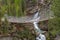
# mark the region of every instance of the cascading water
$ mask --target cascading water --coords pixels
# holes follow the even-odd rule
[[[40,21],[36,20],[38,21],[33,22],[35,31],[37,31],[35,32],[40,34],[36,37],[36,40],[46,40],[46,39],[45,35],[42,34],[42,30],[38,27],[38,22]],[[37,15],[39,15],[38,11],[34,16],[34,18],[39,18],[41,17]]]

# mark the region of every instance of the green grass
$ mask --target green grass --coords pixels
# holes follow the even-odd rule
[[[1,14],[5,14],[6,11],[6,14],[8,14],[9,16],[16,16],[16,17],[19,17],[19,16],[25,16],[24,9],[23,7],[25,7],[25,5],[23,6],[23,4],[25,4],[23,0],[4,0],[4,1],[0,1],[1,3],[0,3],[1,5],[0,5],[1,11],[0,10]],[[4,2],[4,3],[3,3]],[[2,5],[3,4],[3,5]]]
[[[25,10],[26,10],[26,5],[27,5],[25,0],[4,0],[0,2],[1,6],[1,13],[4,14],[6,13],[7,14],[10,16],[20,17],[21,16],[26,16],[26,14],[27,14]],[[32,0],[32,4],[35,4],[37,2],[34,0]],[[3,4],[3,5],[2,6],[2,4]]]

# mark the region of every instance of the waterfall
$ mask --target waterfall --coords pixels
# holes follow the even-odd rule
[[[36,32],[40,32],[41,34],[41,31],[38,27],[38,26],[37,22],[32,23],[34,24],[34,29],[35,27]]]
[[[40,21],[35,21],[37,22],[33,22],[35,31],[40,34],[36,37],[36,40],[46,40],[46,39],[45,35],[42,34],[42,30],[38,27],[38,22]],[[33,18],[39,18],[40,17],[38,11],[34,16]]]

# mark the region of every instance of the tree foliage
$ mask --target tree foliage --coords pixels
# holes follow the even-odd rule
[[[59,32],[60,34],[60,0],[53,0],[53,2],[51,8],[51,9],[54,13],[55,18],[54,18],[50,20],[49,21],[49,26],[48,24],[49,28],[48,26],[49,34],[50,32],[52,36],[54,36],[58,34]]]

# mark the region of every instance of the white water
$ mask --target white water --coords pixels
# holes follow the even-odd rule
[[[37,22],[33,22],[35,31],[40,34],[36,37],[36,40],[46,40],[45,34],[44,36],[42,33],[42,29],[41,31],[39,27],[38,26],[38,22],[40,21],[35,21]],[[39,15],[38,17],[39,13],[37,12],[34,16],[34,18],[39,18]]]

